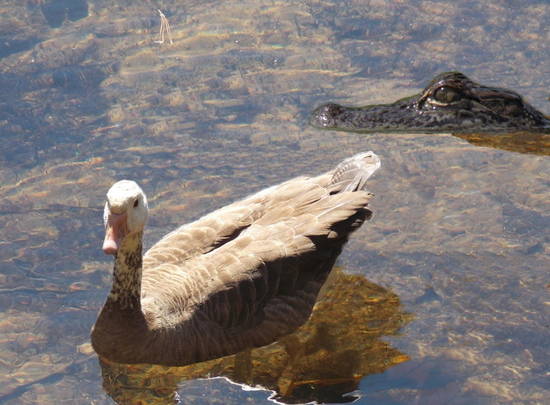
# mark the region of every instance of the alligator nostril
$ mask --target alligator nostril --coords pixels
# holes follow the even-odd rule
[[[311,117],[310,122],[313,126],[321,127],[325,128],[330,127],[334,127],[336,122],[335,118],[339,116],[343,112],[343,107],[337,104],[333,103],[328,103],[319,107],[313,112]]]
[[[324,115],[325,114],[330,117],[333,117],[340,114],[341,113],[343,109],[340,105],[333,103],[327,103],[329,104],[325,104],[322,108],[323,108]]]

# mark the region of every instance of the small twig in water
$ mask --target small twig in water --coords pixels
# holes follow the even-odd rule
[[[157,9],[158,13],[159,13],[161,22],[159,35],[160,39],[154,42],[159,44],[163,44],[165,41],[165,33],[167,37],[170,44],[173,44],[170,25],[167,18],[162,12],[159,8],[158,10]]]

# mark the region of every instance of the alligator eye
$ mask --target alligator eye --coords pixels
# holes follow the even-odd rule
[[[452,89],[448,87],[439,87],[441,88],[436,89],[433,95],[433,99],[436,101],[440,103],[444,103],[446,104],[458,101],[460,98],[460,94]]]
[[[139,199],[136,199],[134,202],[133,206],[134,208],[138,207],[139,201]]]

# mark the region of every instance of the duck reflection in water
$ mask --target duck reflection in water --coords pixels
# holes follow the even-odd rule
[[[100,360],[105,391],[119,404],[134,404],[138,403],[157,404],[177,403],[179,395],[184,403],[193,403],[193,398],[185,397],[185,386],[177,395],[178,385],[185,381],[201,378],[224,377],[235,383],[272,390],[274,399],[284,403],[324,402],[343,403],[355,401],[353,391],[357,389],[362,378],[368,375],[382,372],[392,366],[409,360],[408,356],[398,351],[382,340],[384,336],[397,334],[402,327],[413,318],[402,310],[399,298],[392,292],[368,281],[363,276],[348,274],[339,268],[334,268],[319,296],[310,319],[295,332],[268,346],[245,351],[231,356],[183,367],[170,367],[151,365],[126,365]],[[227,398],[227,392],[202,392],[214,398]]]

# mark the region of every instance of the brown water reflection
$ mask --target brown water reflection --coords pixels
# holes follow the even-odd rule
[[[356,391],[363,376],[382,372],[393,365],[407,361],[409,357],[382,340],[382,337],[397,334],[401,327],[412,319],[411,315],[403,311],[398,297],[390,291],[366,280],[363,276],[347,274],[339,268],[335,268],[324,286],[311,318],[294,333],[271,345],[220,359],[185,367],[175,367],[123,365],[100,360],[104,389],[119,404],[165,404],[175,401],[178,384],[183,380],[219,376],[228,378],[233,382],[274,391],[275,398],[286,403],[300,403],[313,401],[338,403],[350,402],[356,399],[350,392]]]
[[[452,134],[457,137],[463,139],[476,146],[489,147],[513,152],[550,156],[550,134],[522,132],[516,133],[498,134]]]

